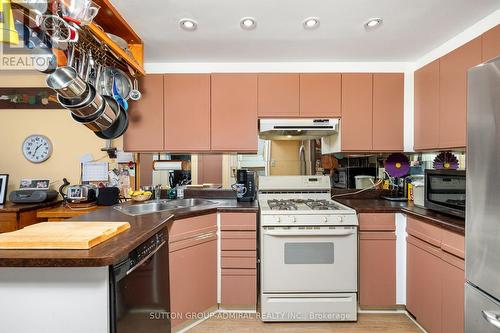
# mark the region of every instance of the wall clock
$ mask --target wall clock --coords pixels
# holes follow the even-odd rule
[[[24,141],[22,145],[22,151],[25,158],[29,161],[33,163],[41,163],[47,160],[51,156],[52,152],[52,144],[49,138],[43,135],[34,134],[27,137]]]

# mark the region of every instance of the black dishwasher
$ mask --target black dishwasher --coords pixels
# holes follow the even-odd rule
[[[129,253],[128,257],[110,268],[110,312],[111,333],[130,333],[135,332],[160,333],[167,333],[171,332],[170,316],[169,263],[167,230],[163,230],[153,236]]]

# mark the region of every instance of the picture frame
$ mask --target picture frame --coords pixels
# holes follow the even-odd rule
[[[6,200],[8,183],[9,175],[7,174],[0,174],[0,205],[1,205],[5,204]]]

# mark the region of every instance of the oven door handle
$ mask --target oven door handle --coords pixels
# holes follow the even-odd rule
[[[353,229],[351,230],[304,230],[298,231],[292,230],[294,231],[274,230],[265,230],[264,233],[266,235],[278,237],[297,236],[345,236],[354,235],[357,231]]]

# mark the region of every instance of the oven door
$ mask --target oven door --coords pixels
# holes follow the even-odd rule
[[[262,227],[262,255],[261,262],[263,273],[262,287],[264,292],[355,292],[357,288],[357,227]]]

